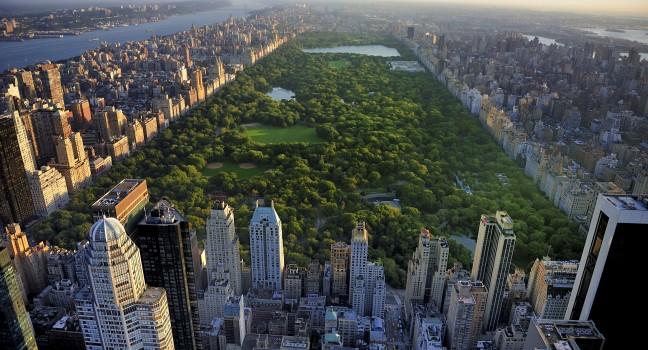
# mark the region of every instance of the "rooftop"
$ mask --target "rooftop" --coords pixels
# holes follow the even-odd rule
[[[603,198],[614,205],[617,209],[622,210],[627,210],[648,211],[648,197],[635,196],[625,195],[604,195]]]
[[[547,345],[553,346],[555,350],[575,350],[579,349],[579,340],[605,340],[604,336],[600,333],[592,321],[564,320],[553,320],[539,319],[533,323]]]
[[[139,185],[142,183],[145,183],[146,179],[125,179],[116,185],[109,191],[96,201],[92,206],[93,208],[98,207],[108,207],[116,205],[120,202]]]

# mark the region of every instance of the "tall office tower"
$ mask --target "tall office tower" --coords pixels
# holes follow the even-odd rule
[[[35,111],[31,112],[30,117],[33,134],[38,152],[38,163],[43,164],[47,164],[57,157],[55,143],[60,138],[67,138],[72,134],[72,130],[69,124],[70,112],[56,107],[48,106],[45,104]]]
[[[40,66],[40,72],[41,80],[43,84],[44,92],[44,97],[50,99],[55,104],[64,105],[64,98],[62,85],[61,81],[61,77],[58,66],[50,63],[51,64],[45,64]]]
[[[241,347],[247,333],[247,326],[246,321],[244,297],[242,296],[231,296],[223,307],[223,327],[227,345],[228,344],[235,344]]]
[[[235,295],[231,286],[230,281],[229,273],[225,271],[221,268],[214,272],[202,297],[198,300],[200,320],[201,327],[208,327],[215,318],[223,318],[223,306],[230,297]]]
[[[92,118],[93,121],[101,139],[106,142],[126,134],[127,130],[128,120],[121,110],[111,106],[97,110]]]
[[[164,288],[146,287],[139,249],[129,237],[121,223],[116,218],[102,218],[93,224],[89,233],[89,243],[84,252],[83,260],[88,272],[90,284],[82,288],[75,296],[75,304],[86,348],[90,350],[111,349],[134,349],[153,350],[174,349],[174,344],[166,294]]]
[[[5,226],[5,237],[10,255],[16,268],[16,273],[20,278],[26,295],[34,296],[40,293],[46,287],[48,282],[47,273],[47,256],[50,248],[42,242],[34,246],[30,246],[27,236],[21,229],[20,225],[14,223]]]
[[[252,288],[270,289],[276,291],[281,291],[282,273],[284,266],[283,243],[281,221],[274,208],[274,203],[272,202],[270,207],[258,207],[258,201],[249,226],[250,240],[252,283]]]
[[[195,279],[197,274],[194,270],[195,261],[201,258],[194,255],[194,248],[197,244],[195,231],[191,229],[189,222],[167,201],[161,199],[138,224],[136,232],[136,244],[141,248],[140,252],[144,276],[147,285],[154,287],[160,287],[166,290],[174,342],[177,349],[195,349],[200,339],[197,335],[200,328],[198,309],[198,302]]]
[[[36,98],[36,89],[31,70],[20,69],[17,73],[17,77],[20,85],[20,91],[23,98],[31,100]]]
[[[541,318],[552,319],[560,319],[564,318],[578,270],[578,261],[553,261],[548,257],[544,257],[542,260],[536,259],[531,269],[528,282],[527,291],[528,297],[536,315]]]
[[[105,216],[117,218],[126,229],[127,233],[132,233],[143,216],[145,207],[149,200],[149,196],[146,179],[124,179],[92,204],[91,209],[93,213],[93,218],[95,221],[101,219]]]
[[[70,109],[71,109],[76,127],[80,129],[84,129],[90,126],[92,121],[92,115],[89,101],[84,98],[82,99],[78,99],[73,101]]]
[[[509,324],[509,318],[513,305],[528,300],[527,291],[525,281],[526,275],[523,269],[516,269],[514,273],[508,274],[505,292],[505,301],[500,314],[500,323]]]
[[[57,156],[57,162],[51,165],[61,172],[65,179],[68,189],[70,193],[90,183],[91,179],[91,174],[89,160],[84,148],[83,140],[80,133],[76,132],[65,138],[61,138],[57,139],[55,144]]]
[[[283,287],[283,296],[287,304],[290,299],[294,304],[298,303],[302,295],[303,285],[303,271],[295,264],[288,264],[285,268],[284,274]]]
[[[424,302],[428,269],[430,256],[431,244],[431,233],[426,229],[421,229],[417,247],[408,263],[407,278],[405,296],[405,314],[407,319],[409,320],[412,314],[412,303],[417,304],[421,304]]]
[[[449,345],[449,349],[456,350],[466,350],[475,348],[477,337],[480,331],[485,309],[487,289],[481,282],[459,281],[453,286],[447,318],[447,341]]]
[[[21,143],[21,125],[19,116],[15,113],[0,116],[0,222],[6,224],[15,222],[24,223],[34,216],[34,211],[29,184],[27,179],[26,172],[34,164],[29,162],[29,158],[25,155],[25,150],[28,146]]]
[[[367,269],[368,243],[368,233],[364,222],[359,222],[352,231],[351,248],[350,252],[349,283],[350,286],[349,291],[349,300],[354,301],[353,295],[358,287],[356,280],[361,276],[366,283]],[[359,316],[364,316],[364,313],[359,312],[356,310]]]
[[[449,251],[449,247],[447,241],[444,237],[433,237],[427,229],[421,229],[418,246],[409,262],[408,267],[405,301],[406,317],[411,317],[412,303],[417,304],[427,303],[433,305],[436,309],[440,310],[443,302],[445,286],[447,278],[447,264]]]
[[[645,197],[618,195],[599,195],[590,225],[573,290],[566,315],[567,318],[594,321],[599,329],[606,337],[605,347],[611,349],[619,349],[627,338],[627,332],[641,332],[640,324],[619,321],[627,318],[628,311],[636,308],[636,299],[619,297],[619,287],[636,278],[637,271],[634,267],[643,266],[645,249],[648,244],[648,201]]]
[[[470,280],[470,272],[462,268],[461,263],[455,262],[452,268],[447,271],[446,288],[444,295],[444,301],[442,310],[442,314],[447,315],[449,305],[451,297],[451,293],[454,289],[454,285],[459,281],[464,280]]]
[[[331,245],[331,251],[330,255],[332,275],[331,288],[331,294],[333,297],[348,296],[348,289],[347,276],[350,257],[350,248],[345,242],[336,242]]]
[[[371,299],[371,306],[370,308],[372,316],[377,317],[384,318],[385,307],[386,291],[386,285],[385,281],[384,270],[381,265],[373,265],[374,267],[370,269],[370,279],[373,280],[370,293],[367,299]]]
[[[503,306],[506,283],[510,268],[516,238],[513,229],[513,221],[505,211],[497,211],[496,215],[482,215],[476,245],[471,275],[472,280],[481,280],[489,291],[484,320],[484,331],[494,330],[497,326]]]
[[[206,223],[206,243],[207,275],[210,279],[219,268],[223,268],[229,275],[231,287],[236,295],[242,295],[241,270],[241,262],[238,236],[235,229],[234,212],[233,208],[224,202],[216,202]]]
[[[444,294],[445,286],[447,278],[447,265],[449,253],[449,246],[445,237],[441,236],[442,237],[434,237],[430,242],[430,257],[428,260],[428,272],[426,276],[426,295],[425,302],[431,305],[437,310],[441,310]]]
[[[41,169],[27,174],[30,186],[32,198],[36,215],[44,217],[65,206],[69,201],[69,196],[67,186],[65,179],[57,169],[44,165]]]
[[[8,248],[0,245],[0,348],[4,349],[31,350],[36,350],[37,346],[33,329],[32,324],[22,298],[20,284],[9,255]]]
[[[331,292],[332,288],[331,289],[333,274],[331,265],[329,261],[326,261],[323,268],[322,275],[322,295],[327,297],[327,298],[331,296]]]
[[[196,90],[198,99],[198,101],[200,101],[204,100],[205,96],[205,89],[203,81],[202,70],[199,68],[197,68],[192,71],[191,79],[191,83],[192,87]]]
[[[373,310],[374,301],[373,298],[375,293],[378,292],[378,296],[381,297],[381,289],[385,289],[380,286],[385,281],[384,273],[384,269],[382,265],[378,263],[369,262],[367,265],[367,273],[365,283],[366,283],[365,302],[365,306],[364,310],[366,315],[383,315],[384,301],[376,300],[377,304],[382,306],[377,310]]]
[[[359,316],[363,316],[366,314],[365,312],[367,284],[366,281],[367,275],[359,275],[351,281],[350,294],[350,304],[355,313]]]
[[[608,340],[606,335],[598,330],[596,325],[591,321],[561,320],[541,319],[533,318],[528,330],[526,339],[523,350],[550,349],[575,349],[600,350],[608,348]],[[619,348],[610,348],[613,349],[619,349],[626,348],[626,345]]]
[[[313,260],[309,263],[305,284],[305,293],[307,297],[310,294],[320,294],[322,277],[321,266],[318,260]]]

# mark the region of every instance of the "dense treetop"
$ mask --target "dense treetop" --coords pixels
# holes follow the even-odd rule
[[[416,245],[419,229],[424,226],[431,228],[434,234],[476,236],[480,215],[506,209],[514,220],[517,237],[514,261],[519,267],[528,268],[532,260],[547,253],[556,258],[578,258],[583,241],[573,224],[541,194],[516,163],[508,159],[499,147],[455,98],[428,73],[409,73],[389,70],[388,58],[341,54],[306,54],[300,48],[366,43],[396,47],[403,56],[398,60],[413,59],[412,53],[395,39],[380,36],[309,33],[286,45],[239,75],[237,79],[163,132],[152,142],[96,180],[91,187],[76,193],[67,209],[58,211],[33,230],[36,239],[46,239],[55,244],[70,246],[85,238],[91,222],[89,205],[100,195],[124,177],[147,178],[153,201],[166,196],[182,211],[201,235],[214,195],[225,195],[236,210],[236,224],[247,260],[247,228],[255,198],[273,199],[284,226],[286,261],[306,265],[310,258],[328,259],[330,244],[337,240],[349,241],[351,230],[357,220],[367,221],[370,234],[370,259],[382,260],[389,284],[399,287],[404,285],[407,262]],[[285,127],[297,123],[313,127],[324,143],[257,144],[247,137],[240,125],[252,122]],[[267,170],[259,176],[244,179],[226,170],[208,178],[201,173],[208,162],[251,162]],[[368,193],[394,191],[401,204],[401,210],[385,205],[376,206],[362,199]],[[295,91],[296,101],[274,101],[266,94],[275,85]],[[451,240],[451,255],[465,264],[470,264],[469,252]],[[455,185],[455,175],[472,187],[473,194],[466,193]],[[497,180],[497,173],[508,175],[508,185]],[[349,62],[343,65],[329,63],[341,60]]]

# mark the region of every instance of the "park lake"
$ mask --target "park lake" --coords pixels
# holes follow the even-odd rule
[[[358,54],[372,56],[389,57],[393,57],[400,56],[399,52],[396,49],[382,45],[354,45],[352,46],[322,47],[307,49],[303,49],[303,52],[310,53],[335,53]]]
[[[293,91],[279,87],[273,87],[271,91],[266,94],[271,97],[273,100],[277,101],[286,100],[290,100],[294,99],[295,95]]]

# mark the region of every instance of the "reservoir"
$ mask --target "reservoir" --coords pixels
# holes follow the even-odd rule
[[[98,30],[84,33],[78,36],[65,36],[61,38],[26,40],[22,42],[0,42],[0,71],[15,67],[21,67],[42,62],[46,60],[57,61],[77,56],[88,50],[96,48],[103,42],[113,43],[115,42],[124,43],[128,41],[137,41],[147,39],[154,35],[167,35],[189,29],[193,25],[198,26],[209,25],[223,21],[231,16],[236,17],[245,16],[250,8],[232,7],[227,7],[221,9],[174,16],[162,21],[112,28],[108,30]]]
[[[337,53],[358,54],[371,56],[390,57],[395,57],[400,55],[396,49],[388,47],[381,45],[360,45],[356,46],[342,46],[325,48],[321,48],[303,49],[303,52],[310,53]]]
[[[564,46],[564,44],[560,43],[553,39],[545,37],[533,35],[525,35],[527,34],[523,35],[530,41],[534,40],[535,36],[536,37],[540,40],[539,41],[541,44],[549,46],[555,44],[559,46]]]

